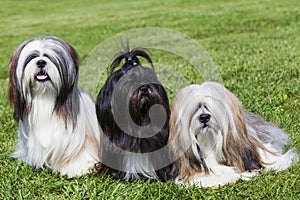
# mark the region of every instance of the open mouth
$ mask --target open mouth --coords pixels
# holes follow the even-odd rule
[[[36,80],[41,81],[45,81],[50,80],[50,79],[48,75],[45,71],[42,70],[38,72],[35,76]]]

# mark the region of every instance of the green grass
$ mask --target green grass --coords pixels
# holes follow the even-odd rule
[[[164,183],[148,181],[138,182],[121,182],[113,180],[107,176],[98,177],[91,174],[79,178],[67,179],[48,170],[38,170],[10,157],[14,149],[17,138],[17,125],[13,118],[6,94],[8,79],[8,61],[16,46],[28,38],[47,35],[55,35],[67,40],[79,51],[81,62],[99,43],[116,34],[129,29],[145,27],[162,27],[178,31],[191,37],[204,47],[218,67],[224,83],[231,91],[237,95],[246,109],[256,113],[286,130],[291,136],[292,144],[299,152],[300,148],[300,46],[300,2],[296,0],[281,1],[271,0],[258,0],[245,1],[241,0],[223,1],[219,0],[207,1],[158,0],[154,1],[91,1],[27,1],[1,0],[0,13],[0,153],[0,199],[81,199],[85,198],[114,199],[300,199],[300,163],[281,173],[267,172],[247,182],[239,181],[235,184],[222,187],[218,189],[178,186],[171,183]],[[181,65],[180,72],[189,77],[190,82],[200,82],[192,72],[190,67],[181,59],[175,56],[162,54],[154,52],[153,61],[159,60],[177,69]],[[176,94],[170,94],[171,100]]]

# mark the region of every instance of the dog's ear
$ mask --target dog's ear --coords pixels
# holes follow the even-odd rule
[[[247,171],[260,169],[262,166],[262,162],[258,152],[256,148],[260,148],[264,149],[263,145],[258,142],[254,137],[249,134],[246,128],[245,121],[244,113],[241,105],[237,98],[233,94],[227,90],[225,91],[227,100],[231,108],[233,118],[232,122],[234,123],[229,123],[228,131],[226,141],[226,146],[223,150],[226,158],[226,164],[235,167],[241,171]]]
[[[70,120],[75,124],[77,119],[77,115],[79,111],[79,102],[78,94],[79,96],[77,85],[78,87],[78,79],[79,61],[79,57],[77,52],[73,46],[67,42],[57,37],[53,36],[48,36],[43,39],[46,40],[53,41],[63,47],[63,51],[70,56],[71,60],[70,62],[65,61],[64,53],[60,52],[57,53],[57,59],[60,60],[60,65],[59,70],[61,70],[61,80],[62,82],[60,90],[56,100],[54,110],[58,116],[61,116],[65,121]]]
[[[19,84],[23,81],[22,80],[18,80],[17,73],[16,74],[17,67],[19,63],[18,63],[21,52],[26,45],[34,39],[29,39],[20,44],[14,52],[11,58],[10,57],[9,65],[10,69],[9,70],[9,76],[8,93],[8,97],[11,107],[13,107],[14,111],[14,118],[17,122],[18,121],[23,119],[25,114],[26,114],[26,101],[22,90],[22,86]],[[22,79],[22,76],[18,78]]]
[[[201,152],[196,143],[192,140],[192,136],[187,125],[189,120],[192,116],[179,115],[181,107],[179,102],[178,102],[181,98],[181,96],[176,96],[175,100],[173,101],[171,117],[169,121],[170,131],[169,139],[168,141],[168,145],[172,158],[176,158],[181,155],[174,163],[174,168],[171,172],[181,180],[185,182],[190,180],[188,179],[197,173],[204,173],[202,174],[208,173],[208,169],[204,160]]]

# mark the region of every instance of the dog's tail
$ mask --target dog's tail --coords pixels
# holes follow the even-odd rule
[[[286,169],[291,166],[296,162],[299,161],[299,156],[294,148],[291,149],[284,153],[283,152],[286,145],[290,144],[290,140],[288,134],[283,130],[279,128],[273,124],[254,114],[253,113],[245,112],[245,116],[247,124],[247,128],[249,132],[261,142],[265,147],[267,151],[260,149],[258,150],[261,158],[266,165],[265,167],[268,169],[272,169],[277,171],[281,171]]]
[[[141,64],[141,63],[138,57],[140,57],[146,59],[152,68],[154,68],[153,65],[152,61],[150,57],[147,52],[148,50],[144,48],[137,48],[130,50],[128,46],[127,44],[127,47],[123,48],[125,49],[125,52],[121,52],[117,54],[116,55],[111,63],[110,68],[110,73],[111,73],[119,66],[123,59],[125,61],[121,68],[122,70],[126,71],[131,68],[136,66],[140,66]]]
[[[294,164],[299,161],[299,156],[296,151],[294,148],[293,150],[293,148],[282,154],[281,152],[276,152],[276,150],[269,144],[265,144],[265,147],[270,151],[275,153],[270,153],[270,152],[259,149],[259,153],[263,161],[268,164],[265,165],[266,169],[271,169],[277,171],[279,171],[286,170],[286,169]]]
[[[278,171],[285,170],[289,167],[293,165],[294,163],[299,161],[299,157],[295,149],[290,149],[285,153],[279,157],[279,158],[274,164],[270,166],[270,168]]]

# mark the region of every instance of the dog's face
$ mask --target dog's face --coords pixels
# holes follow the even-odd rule
[[[191,101],[190,103],[193,104],[195,112],[193,113],[191,113],[191,122],[190,126],[191,132],[192,133],[196,135],[200,134],[205,135],[203,134],[208,134],[208,132],[212,129],[216,128],[218,126],[217,123],[216,116],[211,112],[213,108],[207,103],[203,100],[197,100],[199,101],[193,100],[197,102],[192,103],[194,102]]]
[[[15,118],[18,119],[24,118],[24,113],[29,111],[31,102],[36,97],[45,95],[49,98],[53,97],[57,108],[66,103],[69,94],[73,92],[73,87],[77,87],[78,57],[76,51],[71,45],[59,38],[51,36],[40,39],[36,38],[27,40],[18,46],[10,60],[10,80],[8,92],[11,105],[15,107]]]
[[[184,127],[178,127],[180,128],[184,128],[193,138],[197,136],[204,136],[208,134],[214,134],[218,133],[218,130],[222,130],[227,120],[226,116],[229,114],[227,108],[229,107],[226,104],[224,91],[220,93],[213,89],[204,86],[196,85],[190,85],[179,92],[174,100],[172,110],[173,116],[177,116],[175,123],[184,125]],[[219,99],[225,100],[223,101]]]
[[[76,61],[77,57],[76,52],[70,48],[70,46],[66,43],[57,38],[51,37],[42,40],[37,39],[28,41],[22,48],[19,55],[15,55],[18,56],[11,59],[17,59],[16,75],[19,83],[23,88],[24,93],[28,89],[34,88],[42,91],[44,87],[53,89],[58,92],[60,91],[63,85],[67,87],[66,85],[74,83],[78,69]],[[72,58],[76,58],[75,60]]]
[[[161,86],[156,84],[147,84],[141,86],[133,92],[129,102],[129,111],[132,118],[135,123],[140,126],[144,126],[149,124],[150,122],[149,111],[152,106],[156,104],[163,105],[164,105],[167,100],[163,91],[162,90]]]
[[[20,64],[17,68],[17,76],[23,86],[23,90],[25,94],[32,91],[32,95],[35,95],[46,92],[51,91],[57,92],[58,89],[61,88],[61,82],[58,69],[54,63],[54,59],[52,62],[50,59],[49,53],[53,54],[53,52],[45,52],[44,48],[44,44],[40,41],[33,41],[25,46],[20,55],[20,61],[19,59]],[[20,63],[24,63],[23,65]]]

